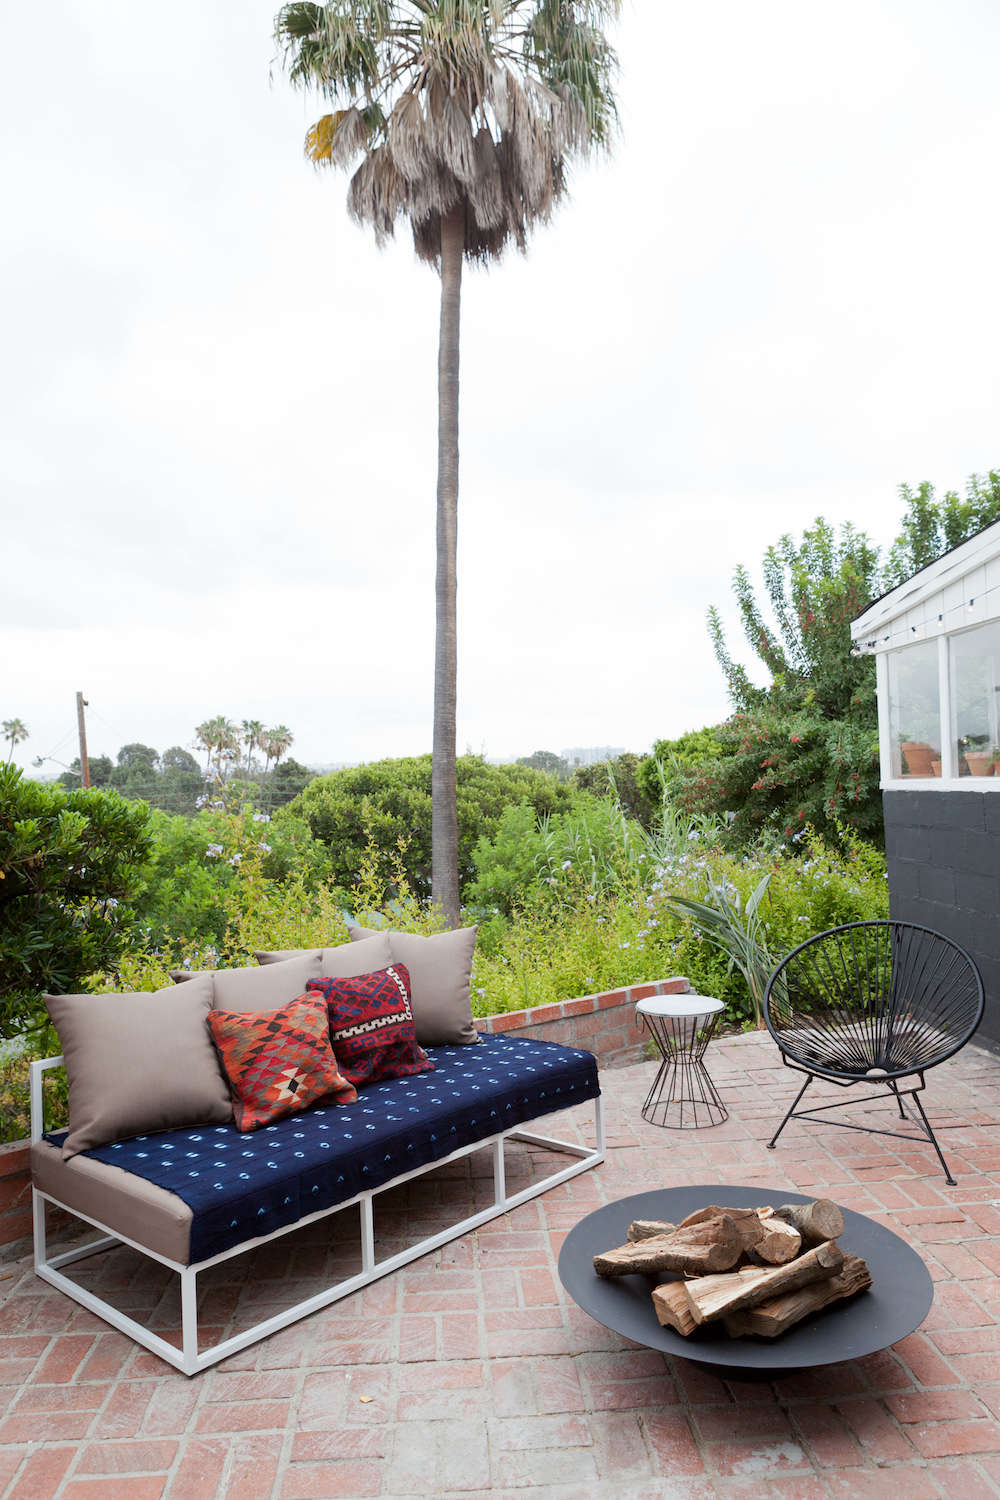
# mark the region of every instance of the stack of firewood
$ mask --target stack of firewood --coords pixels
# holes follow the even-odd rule
[[[835,1241],[845,1228],[842,1210],[833,1201],[822,1199],[808,1203],[761,1209],[707,1207],[689,1215],[677,1225],[656,1221],[634,1221],[627,1231],[628,1244],[594,1257],[594,1270],[603,1277],[671,1272],[683,1278],[658,1285],[651,1294],[659,1322],[688,1337],[702,1324],[721,1322],[730,1335],[775,1338],[797,1323],[832,1303],[855,1296],[873,1283],[863,1259],[843,1251]]]

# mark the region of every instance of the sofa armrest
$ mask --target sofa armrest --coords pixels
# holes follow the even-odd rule
[[[30,1140],[34,1142],[42,1139],[44,1127],[43,1118],[43,1074],[46,1070],[62,1065],[65,1058],[61,1055],[53,1058],[30,1061]]]

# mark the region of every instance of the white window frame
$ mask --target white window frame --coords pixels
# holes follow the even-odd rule
[[[958,776],[957,771],[956,739],[951,686],[951,660],[950,641],[967,630],[941,631],[937,638],[938,656],[939,707],[941,729],[941,777],[895,777],[892,773],[892,753],[889,690],[889,657],[892,652],[885,650],[876,653],[876,689],[879,732],[881,790],[948,791],[960,790],[987,794],[1000,792],[1000,776]],[[995,621],[988,619],[979,621],[967,629],[976,629]],[[896,651],[908,649],[906,645],[897,647]]]

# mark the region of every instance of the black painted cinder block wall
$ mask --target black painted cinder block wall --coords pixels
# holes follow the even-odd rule
[[[995,792],[968,792],[957,790],[885,791],[883,797],[891,917],[921,924],[949,936],[969,952],[981,969],[986,993],[986,1012],[976,1040],[1000,1051],[1000,788]]]

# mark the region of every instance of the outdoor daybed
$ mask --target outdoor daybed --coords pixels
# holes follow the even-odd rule
[[[152,994],[46,997],[65,1055],[32,1064],[31,1109],[35,1266],[37,1274],[189,1376],[603,1161],[603,1120],[596,1061],[589,1052],[537,1040],[475,1034],[467,997],[474,929],[425,938],[382,932],[336,948],[289,955],[259,955],[262,967],[185,976],[186,982]],[[281,1016],[327,1018],[325,994],[365,995],[395,983],[415,1024],[419,1061],[409,1073],[365,1084],[242,1132],[235,1121],[249,1118],[223,1068],[224,1048],[211,1037],[232,1021],[277,1038]],[[354,1204],[360,1207],[361,1270],[274,1316],[201,1351],[198,1343],[197,1276],[217,1264]],[[494,1202],[382,1261],[376,1255],[373,1199],[378,1193],[488,1145],[493,1152]],[[180,1349],[63,1274],[63,1267],[122,1242],[176,1271],[180,1280]],[[570,1153],[577,1161],[518,1192],[507,1194],[503,1145],[507,1138]],[[524,1124],[587,1100],[594,1100],[596,1140],[592,1148],[528,1133]],[[48,1202],[100,1229],[101,1237],[52,1257],[47,1253],[45,1215]],[[70,1130],[44,1134],[42,1122],[43,1073],[65,1061],[69,1084]],[[334,1033],[337,1063],[361,1033],[381,1044],[399,1028],[382,1014]],[[306,1033],[304,1023],[292,1035],[290,1058]],[[294,1066],[269,1083],[282,1092]],[[335,981],[317,994],[305,987],[318,979]],[[412,974],[412,994],[399,982]]]

